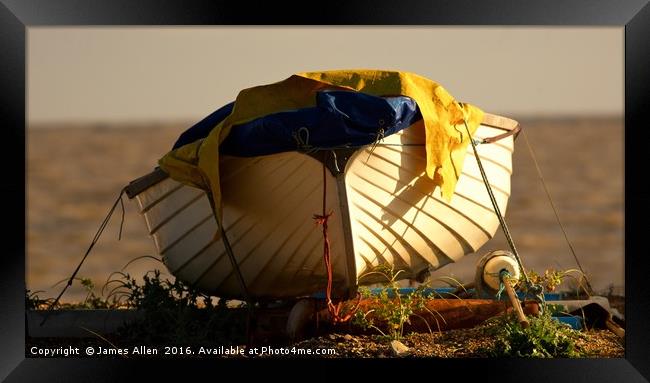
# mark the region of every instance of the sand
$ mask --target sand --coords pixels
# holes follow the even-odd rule
[[[41,297],[55,296],[64,283],[52,288],[54,284],[68,277],[82,257],[103,218],[124,185],[153,169],[158,159],[169,150],[177,137],[190,123],[153,123],[147,124],[95,125],[72,124],[31,126],[27,132],[27,286],[31,291],[42,290]],[[612,287],[614,293],[622,294],[624,285],[623,212],[623,122],[621,118],[537,119],[520,119],[537,154],[547,183],[573,245],[596,290],[604,291]],[[526,267],[538,271],[551,267],[562,269],[576,268],[575,263],[553,214],[523,139],[519,138],[515,146],[512,194],[506,214],[506,219]],[[125,222],[121,241],[117,240],[121,213],[119,205],[109,226],[80,271],[79,276],[92,278],[98,291],[110,275],[138,256],[155,254],[153,242],[147,237],[143,218],[136,213],[133,204],[125,197]],[[432,277],[451,276],[463,281],[472,281],[477,258],[490,250],[508,248],[501,231],[478,252],[435,272]],[[157,268],[165,270],[165,266],[151,259],[141,259],[130,264],[126,271],[135,276]],[[85,298],[84,289],[76,283],[64,297],[67,302]]]

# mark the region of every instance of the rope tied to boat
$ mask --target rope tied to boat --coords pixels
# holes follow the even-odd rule
[[[507,241],[512,252],[526,282],[530,281],[526,273],[510,232],[503,216],[501,212],[489,182],[476,147],[477,146],[471,134],[468,125],[464,119],[463,123],[469,136],[474,155],[485,186],[495,213],[496,214]]]
[[[323,189],[322,214],[314,214],[313,218],[316,224],[322,226],[323,240],[323,258],[327,274],[326,297],[326,302],[328,310],[334,324],[346,322],[351,319],[359,307],[361,295],[357,292],[357,303],[344,317],[341,313],[342,307],[342,301],[335,305],[332,300],[332,293],[333,275],[331,259],[331,248],[328,233],[328,220],[333,216],[333,211],[327,212],[327,172],[326,161],[323,161]]]
[[[117,198],[100,225],[89,246],[81,260],[71,275],[66,284],[54,301],[50,304],[40,325],[43,326],[48,319],[53,309],[59,302],[64,293],[72,284],[83,264],[103,233],[119,203],[120,203],[122,213],[118,235],[118,240],[121,240],[124,222],[125,210],[122,197],[126,192],[126,186],[120,192]]]
[[[377,132],[374,140],[369,151],[368,158],[366,159],[366,163],[368,162],[375,150],[378,144],[384,140],[385,136],[385,131],[383,127],[383,120],[380,120],[379,125],[380,123],[380,127]]]
[[[496,214],[505,237],[521,272],[523,277],[524,289],[525,296],[531,295],[543,308],[544,304],[543,287],[540,285],[532,283],[527,274],[520,256],[517,250],[513,239],[503,215],[501,212],[488,179],[484,168],[476,147],[477,143],[472,136],[466,121],[463,119],[463,123],[466,129],[473,151],[480,172],[485,186],[495,213]]]
[[[594,295],[594,291],[581,264],[574,248],[569,238],[566,230],[563,224],[558,211],[554,203],[538,162],[534,151],[529,141],[525,131],[524,130],[523,136],[530,155],[536,169],[538,177],[542,185],[550,205],[554,213],[557,222],[563,234],[565,241],[567,244],[580,271],[588,289],[587,293],[590,295]]]
[[[505,268],[498,273],[499,283],[499,288],[495,296],[497,300],[501,300],[501,294],[505,291],[506,285],[505,287],[504,279],[508,279],[513,277],[512,276]]]

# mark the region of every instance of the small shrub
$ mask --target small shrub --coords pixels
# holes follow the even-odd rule
[[[38,294],[44,291],[34,291],[26,290],[25,295],[25,308],[28,310],[40,310],[47,309],[48,307],[55,298],[41,299]]]
[[[495,338],[495,344],[488,350],[484,350],[489,356],[498,357],[537,357],[541,358],[562,357],[578,357],[582,356],[576,348],[576,340],[583,336],[580,332],[574,330],[567,325],[553,319],[550,312],[546,312],[537,317],[528,317],[530,326],[524,329],[520,324],[515,315],[511,313],[490,319],[485,323],[484,332]]]
[[[62,308],[77,309],[111,309],[118,308],[121,304],[115,299],[105,299],[100,296],[97,296],[94,291],[95,287],[94,283],[91,279],[87,278],[80,278],[81,285],[86,289],[86,296],[84,300],[80,303],[66,304],[62,305]]]
[[[86,292],[86,296],[82,302],[65,303],[57,302],[55,309],[114,309],[119,308],[123,305],[114,297],[105,298],[96,295],[94,291],[95,285],[91,279],[87,278],[74,278],[73,283],[77,281],[83,286]],[[26,289],[26,309],[37,310],[48,310],[54,302],[55,298],[41,299],[38,294],[44,292],[39,290],[34,292]],[[67,279],[57,282],[53,287],[69,280]]]
[[[581,271],[576,269],[562,270],[557,270],[550,268],[545,270],[543,274],[538,273],[533,270],[528,270],[527,275],[531,283],[543,286],[545,291],[552,292],[554,291],[568,279],[572,280],[575,284],[576,291],[582,290],[582,291],[587,292],[586,285],[586,277]],[[526,278],[522,275],[519,282],[522,287]]]
[[[360,287],[359,290],[363,298],[369,299],[371,309],[366,311],[360,310],[356,312],[352,323],[365,329],[374,329],[383,336],[395,340],[399,340],[403,337],[405,324],[409,324],[412,316],[419,311],[427,310],[425,303],[427,297],[425,293],[426,286],[422,285],[412,292],[403,296],[399,294],[399,286],[397,283],[397,278],[402,271],[395,272],[394,268],[389,268],[385,266],[381,266],[365,275],[375,274],[379,274],[386,279],[386,283],[381,289],[379,294],[373,295],[367,287]],[[424,318],[420,317],[423,321],[427,322]]]
[[[152,276],[148,275],[143,276],[143,285],[139,284],[127,274],[122,289],[126,291],[125,304],[129,307],[142,310],[144,314],[143,318],[129,324],[120,329],[119,333],[124,339],[149,343],[164,343],[169,342],[181,344],[202,343],[214,343],[225,344],[240,343],[245,341],[245,310],[230,309],[226,307],[226,300],[220,299],[217,305],[213,304],[211,297],[205,295],[178,280],[173,282],[160,278],[160,273],[157,269]]]
[[[226,307],[226,299],[220,299],[217,304],[213,304],[212,297],[206,295],[178,280],[161,279],[159,269],[144,275],[141,285],[127,273],[119,272],[111,274],[121,276],[115,279],[109,279],[102,290],[102,297],[94,293],[95,284],[89,278],[75,278],[87,291],[84,301],[75,303],[58,303],[54,309],[110,309],[125,308],[141,310],[143,314],[141,318],[125,325],[119,329],[117,334],[123,341],[144,344],[239,344],[245,341],[246,311]],[[26,289],[26,309],[45,310],[54,302],[54,298],[42,299],[38,295],[41,291],[32,292]],[[108,296],[103,296],[105,289]],[[67,282],[67,279],[58,283]]]

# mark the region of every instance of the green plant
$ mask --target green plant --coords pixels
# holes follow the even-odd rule
[[[81,284],[86,293],[84,300],[80,302],[65,303],[57,302],[55,309],[111,309],[120,308],[121,303],[115,299],[104,298],[95,294],[95,283],[89,278],[76,277],[73,281]],[[26,289],[26,309],[37,310],[48,310],[54,302],[54,298],[41,299],[38,294],[44,292],[41,290],[32,292]],[[58,282],[51,287],[53,288],[69,280],[65,279]]]
[[[554,291],[568,279],[573,281],[575,284],[574,288],[578,294],[582,291],[588,295],[589,295],[586,288],[586,277],[581,271],[576,269],[561,270],[557,270],[550,268],[545,270],[543,274],[538,273],[533,270],[529,270],[526,272],[531,283],[543,286],[545,291],[550,292]],[[522,275],[519,282],[521,287],[524,285],[524,276]]]
[[[28,310],[37,310],[46,309],[49,305],[55,299],[53,298],[41,299],[38,294],[44,291],[41,290],[33,292],[27,289],[25,293],[25,308]]]
[[[107,309],[118,308],[120,305],[118,301],[114,299],[112,300],[103,298],[95,294],[95,285],[93,281],[89,278],[80,278],[81,284],[86,290],[86,296],[84,300],[80,303],[72,304],[66,304],[62,305],[66,308],[81,309]]]
[[[127,307],[143,310],[143,317],[124,326],[119,332],[123,339],[149,343],[163,343],[170,342],[179,344],[200,343],[216,343],[223,344],[244,342],[246,310],[227,308],[225,299],[220,299],[217,304],[213,304],[212,298],[185,284],[178,280],[171,281],[160,278],[160,271],[155,270],[151,276],[149,272],[143,276],[143,283],[139,284],[127,274],[123,274],[123,280],[119,288],[113,290],[113,294],[118,294]]]
[[[426,319],[416,313],[418,312],[429,311],[425,304],[427,298],[431,298],[425,292],[427,286],[421,285],[414,291],[404,295],[400,294],[397,279],[402,270],[395,271],[393,267],[380,266],[369,273],[364,274],[361,278],[371,275],[378,275],[386,279],[386,283],[382,287],[378,294],[371,294],[370,289],[363,287],[359,288],[362,297],[369,301],[368,307],[372,308],[365,310],[360,309],[356,312],[353,320],[354,324],[366,329],[370,328],[375,330],[385,337],[399,341],[404,335],[405,324],[409,324],[412,316],[417,316],[425,322],[427,326],[431,330]]]
[[[230,344],[245,342],[246,310],[228,307],[226,299],[221,299],[215,304],[212,297],[206,295],[178,280],[172,281],[162,278],[159,269],[144,274],[141,284],[127,273],[120,271],[111,274],[103,287],[101,296],[95,295],[95,285],[89,278],[75,278],[73,282],[80,282],[86,291],[85,299],[81,302],[71,303],[58,303],[54,309],[108,309],[125,308],[138,310],[143,314],[135,320],[126,324],[119,329],[117,334],[123,342],[158,344]],[[47,310],[55,298],[41,299],[38,294],[43,291],[32,292],[26,289],[26,309]],[[53,287],[68,280],[57,282]]]
[[[550,312],[546,311],[537,317],[529,317],[529,328],[523,328],[520,324],[515,315],[511,313],[493,318],[485,322],[483,329],[486,335],[494,337],[495,343],[488,349],[484,350],[489,356],[498,357],[537,357],[541,358],[560,357],[578,357],[582,356],[576,347],[576,340],[583,336],[579,331],[574,330],[567,325],[553,319]]]

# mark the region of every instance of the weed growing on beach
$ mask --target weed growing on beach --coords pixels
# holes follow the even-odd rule
[[[553,319],[548,311],[537,316],[528,317],[530,326],[527,328],[523,328],[514,314],[512,313],[492,318],[485,322],[483,329],[485,334],[494,337],[495,343],[491,348],[484,350],[487,355],[494,357],[537,357],[541,358],[564,357],[578,357],[585,356],[576,348],[576,341],[585,335]]]
[[[58,303],[54,309],[134,309],[143,313],[138,319],[125,325],[119,329],[118,334],[122,340],[145,344],[188,344],[193,343],[212,344],[238,344],[244,341],[246,318],[246,310],[227,307],[225,299],[221,299],[214,305],[212,298],[185,284],[179,280],[172,281],[162,278],[159,270],[154,270],[144,275],[140,284],[126,272],[114,272],[105,284],[100,297],[94,293],[95,284],[89,278],[75,278],[74,282],[80,283],[86,291],[86,297],[82,302],[70,303]],[[42,299],[38,294],[43,292],[26,290],[25,301],[26,309],[37,310],[48,310],[55,298]]]
[[[41,290],[35,291],[26,290],[25,297],[25,308],[28,310],[38,310],[47,309],[51,303],[55,299],[53,298],[41,299],[38,294],[42,292]]]
[[[404,334],[405,324],[409,324],[412,316],[418,316],[417,311],[429,311],[424,302],[429,298],[425,292],[426,286],[422,285],[408,294],[400,295],[397,279],[402,270],[395,272],[394,268],[389,268],[385,266],[381,266],[363,276],[378,275],[386,279],[386,282],[377,294],[371,294],[369,289],[365,287],[358,288],[363,298],[369,299],[371,308],[365,311],[360,309],[355,314],[353,323],[365,329],[374,329],[383,336],[395,340],[400,340]],[[426,320],[420,316],[423,321],[429,326]]]
[[[121,290],[127,306],[143,311],[143,317],[121,328],[119,333],[124,339],[150,343],[162,343],[169,342],[181,344],[196,343],[213,343],[225,344],[240,343],[244,341],[246,310],[226,308],[226,300],[222,299],[215,306],[210,297],[201,293],[196,289],[177,280],[173,282],[160,278],[160,271],[156,271],[143,275],[143,283],[139,284],[126,273]]]
[[[73,282],[79,282],[83,287],[86,293],[84,300],[80,302],[66,303],[57,302],[55,309],[116,309],[124,306],[116,299],[107,299],[95,294],[95,283],[89,278],[74,278]],[[37,294],[44,292],[41,290],[32,292],[26,289],[26,309],[39,310],[46,310],[50,308],[50,305],[54,303],[54,297],[43,299]],[[67,282],[67,278],[55,284],[53,288],[62,283]]]
[[[87,278],[82,278],[81,281],[82,286],[86,289],[86,296],[83,302],[76,304],[69,304],[64,308],[85,309],[114,309],[120,307],[120,303],[115,299],[104,299],[103,297],[95,295],[95,285],[91,279]]]
[[[562,285],[567,279],[575,282],[576,287],[576,291],[582,290],[587,293],[585,276],[581,271],[576,269],[562,270],[557,270],[550,268],[545,270],[543,274],[538,273],[533,270],[529,270],[527,273],[528,277],[533,284],[537,284],[543,286],[545,291],[550,292],[555,291],[558,286]],[[523,274],[519,282],[523,284],[524,280]]]

